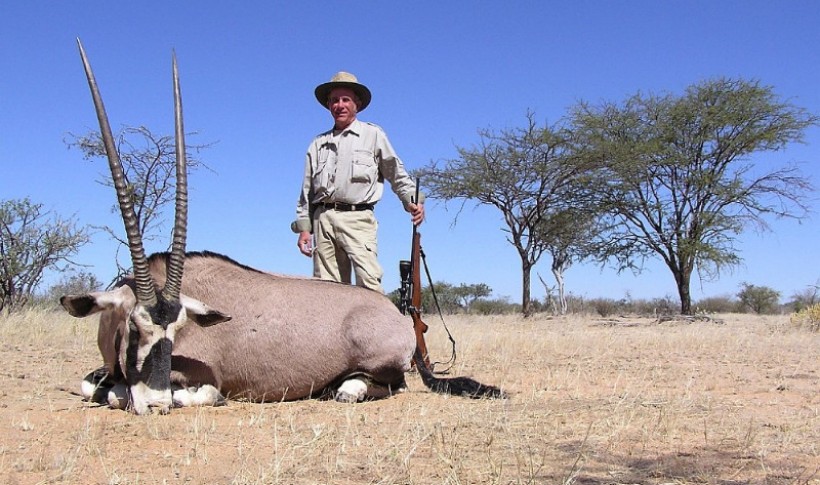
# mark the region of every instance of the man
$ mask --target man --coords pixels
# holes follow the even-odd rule
[[[422,196],[414,200],[416,188],[382,129],[376,125],[357,120],[358,113],[365,110],[371,101],[371,91],[350,73],[338,72],[329,82],[319,85],[315,90],[315,95],[320,104],[329,110],[334,120],[334,128],[317,136],[307,149],[304,176],[292,230],[299,235],[297,243],[299,249],[304,255],[313,257],[315,277],[347,283],[351,283],[351,271],[355,273],[355,284],[384,293],[381,283],[383,272],[377,258],[377,223],[373,211],[375,204],[382,198],[385,178],[389,181],[392,189],[400,199],[415,225],[421,224],[425,216]]]

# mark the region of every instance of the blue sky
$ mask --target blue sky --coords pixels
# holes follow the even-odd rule
[[[31,0],[0,2],[0,200],[27,197],[64,216],[74,215],[84,224],[122,226],[110,209],[115,195],[93,181],[107,168],[102,162],[88,162],[64,144],[67,133],[81,134],[98,129],[75,43],[80,37],[95,71],[113,127],[144,125],[156,133],[173,133],[170,69],[172,48],[178,53],[187,129],[198,133],[188,143],[217,143],[200,156],[213,171],[198,171],[191,177],[188,249],[220,251],[248,265],[280,273],[308,275],[312,264],[296,250],[296,235],[290,233],[305,151],[312,136],[330,127],[331,117],[313,98],[313,88],[341,70],[352,72],[373,91],[373,103],[359,118],[383,126],[408,169],[456,156],[456,146],[472,146],[480,128],[502,129],[524,125],[528,109],[542,122],[556,122],[576,101],[620,101],[635,93],[681,93],[686,86],[720,76],[754,79],[771,86],[780,97],[820,115],[820,5],[811,1],[595,1],[469,2],[465,1],[367,2],[215,2],[52,2]],[[519,302],[521,290],[520,260],[500,229],[504,225],[497,211],[468,204],[453,226],[458,204],[430,201],[421,239],[433,278],[453,283],[486,283],[499,295]],[[741,282],[771,286],[787,297],[820,281],[820,266],[815,257],[820,228],[816,215],[804,222],[770,220],[773,233],[744,232],[737,246],[744,264],[713,282],[692,282],[693,298],[736,294]],[[640,276],[579,264],[566,273],[567,291],[586,297],[678,297],[670,271],[653,261]],[[380,255],[388,291],[398,287],[398,260],[408,258],[411,225],[391,191],[376,208],[380,224]],[[806,143],[755,160],[763,168],[796,162],[817,187],[820,128],[806,132]],[[99,232],[75,259],[107,281],[113,273],[114,244]],[[546,256],[533,271],[533,296],[544,295],[537,274],[552,281]],[[163,250],[165,240],[148,250]],[[820,208],[814,193],[813,210]]]

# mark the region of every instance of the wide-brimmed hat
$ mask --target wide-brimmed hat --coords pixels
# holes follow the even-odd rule
[[[321,84],[315,88],[315,94],[316,98],[323,107],[327,108],[327,101],[330,93],[334,88],[343,87],[351,89],[357,96],[362,104],[358,108],[359,112],[363,111],[369,104],[371,100],[371,91],[364,85],[359,83],[356,76],[347,72],[341,71],[333,76],[329,82]]]

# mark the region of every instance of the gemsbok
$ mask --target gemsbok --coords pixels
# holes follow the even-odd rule
[[[86,398],[143,415],[155,408],[166,414],[175,406],[223,404],[226,397],[269,402],[328,395],[346,403],[381,397],[405,390],[405,373],[409,371],[413,356],[424,385],[436,392],[473,397],[506,397],[502,390],[465,377],[443,379],[434,375],[418,351],[412,324],[384,294],[363,288],[310,278],[271,274],[242,265],[223,255],[209,252],[186,252],[187,216],[187,176],[180,87],[176,56],[172,56],[176,149],[176,208],[171,252],[146,256],[131,199],[101,96],[80,39],[78,45],[93,99],[127,235],[134,275],[123,278],[113,290],[65,296],[59,301],[71,315],[82,318],[99,312],[98,344],[105,366],[84,378],[82,392]]]

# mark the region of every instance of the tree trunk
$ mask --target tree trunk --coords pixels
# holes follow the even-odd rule
[[[539,273],[538,277],[544,288],[545,292],[545,298],[546,304],[551,310],[552,315],[559,315],[560,311],[556,304],[555,298],[553,298],[552,291],[553,293],[553,288],[546,284],[546,283]]]
[[[571,260],[566,250],[561,250],[553,253],[552,271],[558,286],[558,295],[560,306],[560,315],[566,315],[567,309],[567,305],[565,293],[565,284],[563,276],[563,272],[570,266]]]
[[[525,263],[522,266],[522,313],[524,317],[528,317],[531,315],[530,294],[531,271],[532,265]]]
[[[553,267],[552,271],[555,279],[557,283],[558,297],[560,308],[560,315],[566,315],[567,309],[567,303],[565,293],[565,285],[564,281],[562,268],[558,267]]]
[[[690,288],[691,272],[675,270],[674,273],[680,300],[681,308],[681,315],[692,315],[691,299]]]

